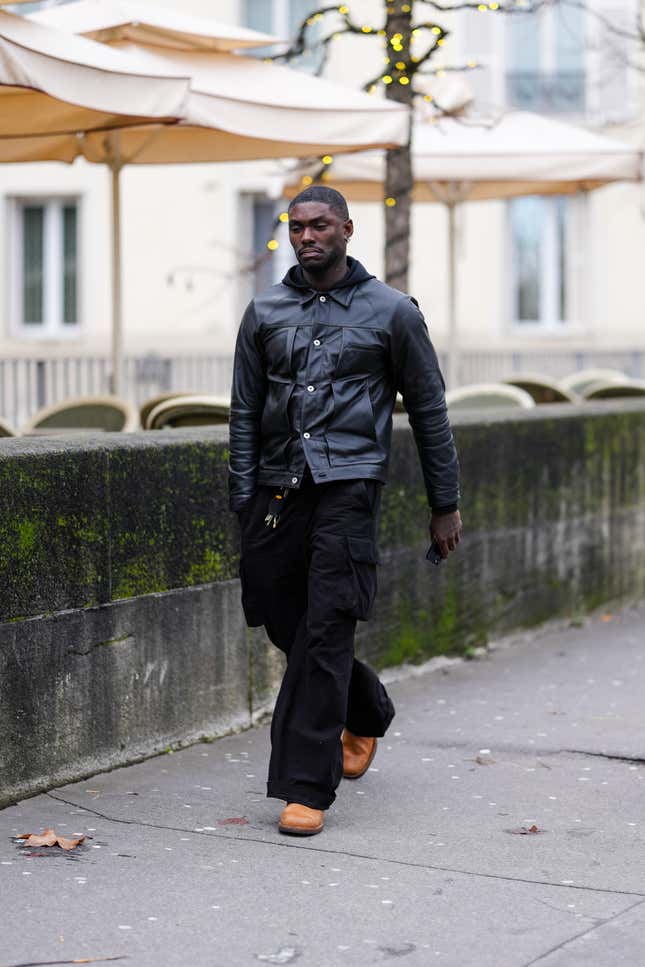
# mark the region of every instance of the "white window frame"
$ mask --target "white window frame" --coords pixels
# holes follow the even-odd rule
[[[291,38],[292,30],[290,23],[290,6],[291,0],[264,0],[271,7],[271,21],[270,32],[281,38],[285,38],[285,43],[281,44],[277,44],[273,47],[276,52],[283,52],[289,48],[289,44],[288,40]],[[299,65],[297,59],[291,66],[296,67]],[[244,26],[252,26],[245,22]]]
[[[541,43],[539,53],[540,68],[539,73],[545,76],[557,76],[557,51],[556,42],[557,32],[556,9],[552,7],[543,7],[538,11],[541,18]],[[537,105],[536,111],[571,121],[576,119],[581,120],[590,116],[589,91],[589,73],[591,65],[588,46],[586,39],[589,31],[589,16],[587,11],[582,11],[585,16],[582,32],[582,61],[584,96],[584,106],[582,111],[550,111]],[[511,31],[507,30],[504,35],[503,68],[504,97],[507,91],[506,78],[510,61],[508,54],[512,38]],[[509,109],[513,106],[507,103]],[[523,14],[517,14],[520,18]]]
[[[508,268],[506,294],[508,329],[513,336],[579,337],[588,331],[588,308],[586,301],[585,277],[589,261],[588,241],[589,235],[587,229],[589,214],[588,193],[580,193],[576,195],[558,196],[543,196],[542,202],[552,203],[550,213],[544,225],[542,240],[545,250],[542,260],[540,286],[541,317],[536,320],[521,320],[517,318],[517,279],[513,254],[513,229],[511,215],[511,202],[522,199],[511,199],[506,205],[505,219],[506,255],[504,263]],[[566,214],[574,223],[567,233],[565,259],[570,268],[566,282],[569,288],[567,294],[566,319],[559,318],[559,300],[560,278],[556,208],[554,203],[558,197],[564,197],[571,211]]]
[[[75,341],[82,337],[83,308],[81,303],[82,289],[81,279],[82,227],[82,196],[65,194],[53,196],[17,195],[7,199],[8,214],[7,223],[9,234],[8,244],[9,260],[9,313],[11,334],[16,338],[26,341]],[[23,271],[22,264],[23,242],[23,209],[30,206],[44,207],[44,283],[43,300],[44,318],[41,323],[23,323]],[[62,212],[64,207],[72,204],[76,206],[77,248],[76,298],[77,318],[74,323],[63,323],[63,260]]]
[[[553,116],[571,123],[582,122],[602,124],[626,122],[638,117],[640,74],[636,68],[627,69],[627,96],[623,105],[607,109],[602,103],[601,91],[603,58],[605,51],[601,22],[593,12],[612,17],[617,9],[624,13],[635,0],[589,0],[584,32],[585,113],[553,112]],[[457,20],[456,35],[462,60],[476,59],[488,73],[489,100],[479,106],[483,114],[503,108],[512,109],[506,98],[506,75],[509,68],[510,22],[513,16],[486,12],[479,15],[488,19],[491,32],[491,49],[482,53],[474,42],[469,45],[465,23]],[[544,73],[555,70],[555,17],[553,8],[543,8],[543,14],[546,18],[542,35],[541,62]]]

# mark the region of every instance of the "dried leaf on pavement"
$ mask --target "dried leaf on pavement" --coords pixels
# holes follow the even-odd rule
[[[23,841],[23,846],[30,847],[51,847],[57,845],[64,850],[69,851],[75,848],[87,838],[83,834],[78,837],[66,837],[60,836],[51,828],[46,828],[40,834],[30,833],[21,834],[15,838]]]
[[[39,961],[37,962],[24,962],[19,964],[9,965],[5,967],[54,967],[54,965],[66,965],[89,964],[102,963],[110,961],[116,961],[126,959],[123,955],[114,956],[93,958],[82,958],[70,960]]]

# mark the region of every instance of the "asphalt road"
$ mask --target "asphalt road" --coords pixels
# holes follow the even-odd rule
[[[357,782],[344,782],[321,835],[307,840],[281,836],[275,827],[280,804],[264,797],[269,731],[264,727],[91,778],[21,802],[0,812],[0,965],[118,958],[131,967],[242,967],[297,963],[299,967],[355,967],[389,963],[409,967],[621,967],[645,965],[645,743],[644,732],[645,608],[595,616],[582,627],[556,628],[496,645],[487,656],[470,662],[439,663],[390,685],[398,714],[367,775]],[[73,852],[24,848],[13,837],[49,826],[62,834],[83,833],[89,838]]]

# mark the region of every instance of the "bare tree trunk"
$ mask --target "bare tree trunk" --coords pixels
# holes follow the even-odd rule
[[[413,181],[411,155],[411,143],[412,130],[411,122],[407,145],[386,151],[385,204],[385,279],[388,284],[404,292],[408,292],[408,280],[410,237],[411,196]],[[386,97],[412,107],[413,97],[411,78],[406,66],[410,64],[411,20],[410,4],[401,4],[396,0],[390,0],[387,9],[386,27],[387,55],[391,61],[386,66],[386,74],[393,79],[386,87]],[[396,36],[401,49],[396,52],[391,42]],[[404,64],[405,69],[395,67],[400,63]]]

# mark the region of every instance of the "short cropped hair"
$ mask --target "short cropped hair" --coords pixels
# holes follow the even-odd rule
[[[344,221],[349,220],[349,213],[346,200],[340,192],[330,187],[323,185],[314,184],[307,187],[292,199],[288,207],[289,213],[296,204],[308,202],[320,202],[327,205]]]

